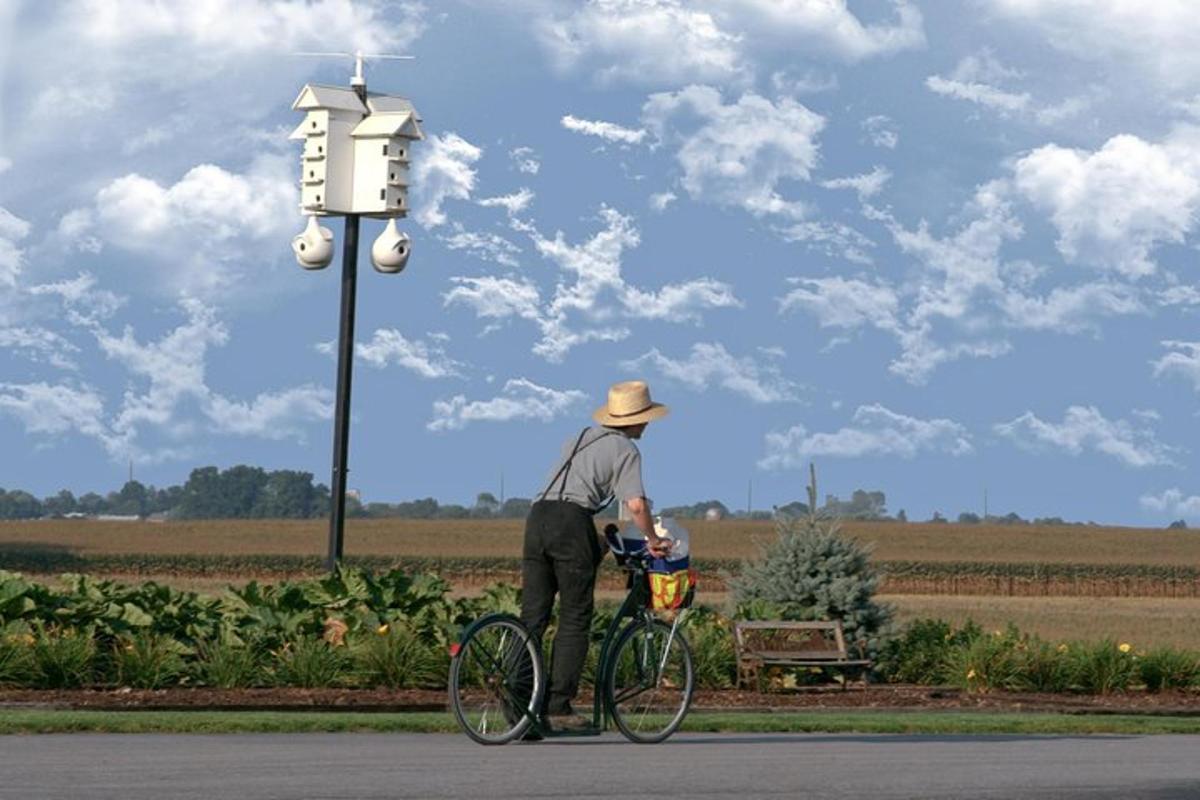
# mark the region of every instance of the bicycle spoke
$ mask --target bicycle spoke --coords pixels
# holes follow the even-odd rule
[[[633,740],[648,742],[660,741],[674,731],[682,721],[689,705],[692,681],[692,664],[686,642],[676,628],[654,620],[643,620],[626,629],[614,648],[613,663],[606,680],[606,694],[614,720],[625,735]]]

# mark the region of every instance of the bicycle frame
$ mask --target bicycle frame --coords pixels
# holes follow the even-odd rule
[[[593,690],[593,730],[584,732],[554,732],[546,727],[541,716],[526,712],[526,716],[531,716],[532,727],[545,738],[598,735],[608,729],[611,721],[611,710],[605,707],[603,687],[607,685],[608,673],[615,665],[609,663],[612,647],[623,626],[623,620],[643,618],[651,613],[646,610],[649,599],[649,592],[645,565],[635,564],[629,568],[630,590],[608,626],[601,644]],[[670,637],[674,637],[690,608],[684,607],[679,610],[673,623]],[[688,588],[689,601],[694,588]],[[670,643],[669,638],[665,652],[669,651]],[[691,602],[685,602],[684,606],[689,606]]]

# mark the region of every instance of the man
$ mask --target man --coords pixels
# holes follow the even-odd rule
[[[552,730],[579,730],[590,726],[590,721],[571,710],[588,650],[597,570],[603,554],[592,517],[615,499],[624,504],[655,555],[665,556],[672,543],[656,535],[641,477],[641,456],[633,440],[640,439],[648,423],[668,414],[667,406],[651,401],[648,385],[641,380],[613,384],[608,393],[608,402],[592,415],[598,424],[570,436],[544,490],[537,495],[526,522],[522,571],[523,593],[521,620],[539,642],[549,621],[556,591],[560,596],[559,620],[551,658],[549,687],[543,711]]]

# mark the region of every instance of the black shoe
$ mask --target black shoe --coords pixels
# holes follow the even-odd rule
[[[570,713],[561,715],[548,715],[544,720],[552,733],[581,734],[595,732],[596,729],[591,719],[576,713]]]

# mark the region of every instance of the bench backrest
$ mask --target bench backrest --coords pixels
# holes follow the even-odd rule
[[[734,638],[739,657],[742,653],[773,654],[795,659],[819,659],[824,658],[847,659],[848,655],[841,621],[734,621]]]

